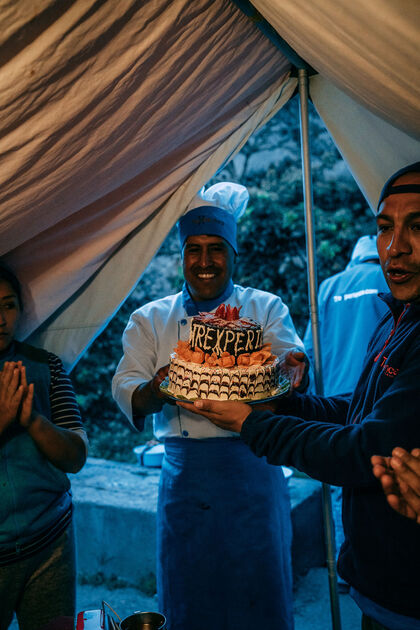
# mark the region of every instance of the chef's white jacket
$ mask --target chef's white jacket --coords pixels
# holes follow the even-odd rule
[[[149,303],[133,312],[123,335],[122,341],[124,353],[112,381],[112,392],[115,400],[128,419],[132,422],[131,397],[138,385],[151,380],[159,368],[169,363],[169,358],[179,340],[188,341],[191,321],[183,305],[182,292]],[[241,307],[240,316],[252,318],[263,326],[263,343],[272,343],[272,353],[280,356],[291,349],[304,350],[303,343],[296,333],[288,308],[279,297],[261,290],[234,285],[233,293],[224,302],[234,307]],[[154,415],[154,432],[157,439],[163,440],[167,437],[203,438],[220,437],[227,437],[234,434],[217,427],[205,418],[191,413],[175,405],[165,404],[160,412]]]

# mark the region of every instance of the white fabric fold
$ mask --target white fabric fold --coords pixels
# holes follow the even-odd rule
[[[70,365],[123,300],[188,202],[254,129],[286,100],[279,98],[291,64],[234,5],[223,0],[131,0],[111,1],[79,0],[60,4],[53,0],[36,2],[8,3],[1,5],[0,89],[0,251],[23,281],[27,303],[20,333],[23,338],[38,330],[37,341],[45,338],[49,348]],[[45,330],[49,322],[59,328],[59,348]],[[135,239],[136,245],[123,256],[124,245]],[[112,268],[111,277],[103,271]]]
[[[335,143],[374,213],[375,214],[380,193],[386,180],[400,168],[418,161],[420,154],[420,142],[393,125],[372,113],[335,86],[332,82],[319,74],[310,78],[310,95],[319,114],[325,123]]]
[[[297,80],[288,78],[290,63],[234,4],[225,0],[74,0],[70,3],[47,0],[13,2],[7,0],[0,5],[0,109],[0,254],[11,264],[23,282],[26,307],[20,335],[59,354],[70,368],[127,296],[170,229],[199,189],[237,152],[252,132],[279,110],[293,92]],[[417,158],[420,125],[420,90],[418,52],[420,5],[417,0],[352,0],[325,0],[311,4],[302,0],[252,0],[255,6],[281,35],[321,75],[310,78],[313,101],[373,208],[382,182],[396,168]]]
[[[420,3],[416,0],[326,0],[310,2],[306,0],[253,0],[252,4],[295,51],[320,74],[376,115],[386,120],[410,135],[420,139],[420,74],[419,55]]]

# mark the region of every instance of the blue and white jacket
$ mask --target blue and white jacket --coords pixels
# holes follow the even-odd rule
[[[378,323],[388,310],[383,301],[378,297],[378,293],[389,291],[379,263],[369,262],[363,262],[350,265],[345,270],[328,278],[321,283],[318,296],[319,323],[324,391],[325,396],[352,393],[360,376],[370,338]],[[304,338],[305,350],[311,362],[313,361],[313,346],[311,328],[308,323]]]
[[[188,341],[192,316],[188,314],[188,306],[182,292],[149,303],[133,312],[123,335],[123,344],[124,354],[118,366],[112,382],[112,391],[115,400],[128,419],[132,421],[131,399],[133,392],[139,384],[149,381],[159,368],[167,364],[178,340]],[[241,315],[258,321],[263,326],[263,343],[272,343],[272,353],[280,356],[295,348],[303,351],[303,345],[295,330],[288,308],[279,297],[267,292],[237,285],[233,285],[223,301],[232,306],[241,307]],[[154,415],[154,433],[158,440],[174,437],[201,439],[217,437],[226,437],[230,434],[217,427],[207,419],[192,413],[175,405],[165,404],[161,412]],[[216,300],[212,310],[221,303]]]

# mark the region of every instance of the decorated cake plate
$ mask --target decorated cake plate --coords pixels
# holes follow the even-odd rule
[[[290,380],[284,376],[280,376],[278,388],[269,396],[263,398],[251,399],[241,398],[243,399],[237,399],[238,402],[243,402],[250,405],[259,404],[264,403],[285,395],[290,391]],[[176,396],[168,392],[169,381],[168,376],[161,384],[159,387],[160,391],[170,400],[175,401],[188,402],[192,403],[199,398],[187,398],[180,395]]]

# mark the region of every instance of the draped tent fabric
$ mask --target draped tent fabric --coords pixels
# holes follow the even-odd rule
[[[253,0],[252,4],[291,47],[322,76],[329,80],[369,110],[415,138],[420,139],[420,74],[419,53],[420,3],[416,0],[351,0],[323,0],[319,2],[308,2],[304,0]]]
[[[199,188],[242,147],[251,133],[265,123],[293,94],[297,80],[290,77],[291,65],[279,49],[258,30],[257,21],[247,17],[229,0],[102,0],[4,0],[0,5],[0,166],[0,252],[23,280],[26,309],[20,336],[58,353],[70,368],[124,300],[169,231]],[[253,4],[297,54],[320,73],[309,80],[312,100],[373,209],[383,180],[398,167],[418,159],[420,127],[418,42],[420,5],[416,0],[326,1],[311,4],[300,0],[253,0]]]
[[[200,187],[236,149],[230,140],[234,135],[238,144],[254,130],[245,123],[259,124],[258,110],[263,119],[267,117],[266,102],[270,102],[275,112],[291,64],[230,1],[212,0],[107,1],[81,0],[61,3],[44,0],[38,3],[7,3],[3,11],[3,64],[0,70],[2,120],[1,118],[0,251],[17,272],[24,284],[27,306],[20,337],[26,337],[74,299],[79,299],[79,308],[89,311],[90,303],[80,299],[80,293],[133,232],[139,230],[206,161],[212,169],[202,172]],[[69,340],[74,330],[88,324],[89,331],[78,351],[59,353],[69,366],[126,295],[119,290],[119,284],[127,288],[122,268],[107,280],[108,291],[93,293],[102,315],[87,322],[79,321],[59,333]],[[175,221],[197,190],[187,190],[188,196],[171,209],[161,233],[152,230],[153,247],[139,239],[136,264],[138,277]],[[219,162],[216,166],[211,156],[219,149]]]
[[[420,153],[420,144],[418,140],[366,109],[338,88],[330,81],[319,74],[310,78],[310,92],[315,108],[327,127],[329,132],[373,211],[375,212],[378,199],[385,181],[403,165],[410,164],[418,161]]]
[[[250,119],[213,152],[205,162],[176,191],[153,219],[132,234],[80,291],[74,295],[29,338],[32,343],[47,348],[55,348],[56,353],[63,358],[67,367],[72,368],[86,348],[107,323],[114,313],[138,282],[139,276],[144,270],[164,238],[187,205],[186,200],[190,201],[222,163],[235,154],[245,143],[252,131],[263,125],[292,95],[297,81],[292,79],[287,81],[270,96],[256,111]]]

